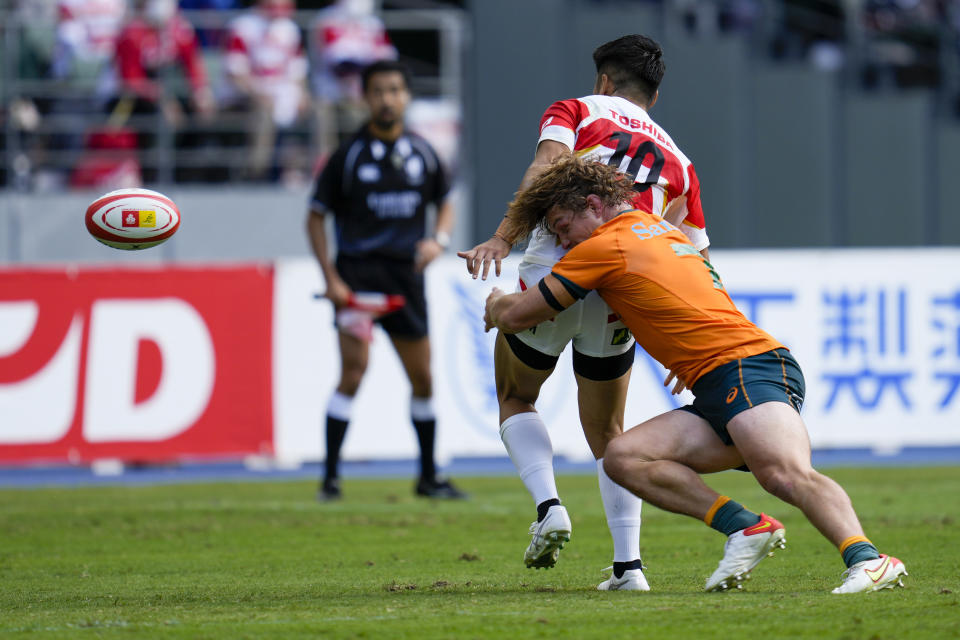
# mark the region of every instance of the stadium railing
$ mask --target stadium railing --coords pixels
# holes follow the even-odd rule
[[[57,80],[46,73],[51,57],[56,22],[43,22],[12,7],[0,7],[0,30],[3,40],[0,52],[0,150],[4,161],[0,167],[0,187],[42,191],[69,186],[71,171],[82,161],[110,161],[124,150],[90,148],[89,134],[114,128],[104,105],[97,102],[96,87],[102,69],[86,68],[83,73]],[[245,178],[248,113],[227,111],[206,122],[190,116],[175,131],[160,114],[130,115],[122,120],[123,128],[139,138],[151,137],[150,145],[133,150],[139,168],[156,183],[239,181]],[[440,96],[460,102],[463,94],[462,61],[465,38],[465,13],[456,9],[403,9],[384,11],[381,15],[392,39],[403,42],[411,39],[421,44],[406,51],[399,46],[401,57],[412,69],[413,92],[419,96]],[[219,80],[222,51],[220,40],[227,25],[240,11],[183,11],[193,26],[204,35],[203,57],[211,83]],[[286,132],[303,156],[313,159],[319,155],[316,119],[311,113]],[[189,91],[183,75],[176,70],[161,78],[167,91],[185,100]],[[294,17],[303,32],[308,59],[314,59],[309,29],[316,12],[299,10]]]

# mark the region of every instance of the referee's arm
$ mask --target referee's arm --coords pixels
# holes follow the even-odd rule
[[[418,244],[416,254],[415,265],[416,271],[422,271],[427,265],[438,257],[449,247],[454,220],[454,213],[450,198],[446,197],[438,207],[436,223],[433,236],[422,239]]]
[[[443,248],[448,249],[449,241],[453,232],[454,222],[454,211],[451,199],[448,195],[440,206],[438,211],[434,237]],[[441,241],[446,239],[446,242]]]
[[[337,309],[345,306],[352,291],[337,272],[331,257],[326,226],[326,210],[313,203],[308,211],[306,224],[308,235],[313,252],[317,259],[323,275],[326,287],[324,296],[329,299]]]

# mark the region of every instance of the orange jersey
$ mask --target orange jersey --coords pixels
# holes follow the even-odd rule
[[[595,289],[630,329],[641,346],[689,387],[703,374],[725,363],[783,347],[780,343],[748,320],[735,306],[714,269],[679,230],[659,216],[638,209],[623,213],[597,228],[589,238],[572,249],[553,267],[553,274],[579,299]]]

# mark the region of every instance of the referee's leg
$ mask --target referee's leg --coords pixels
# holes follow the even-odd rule
[[[463,498],[467,496],[461,492],[448,480],[442,480],[437,477],[435,458],[436,419],[432,396],[432,378],[430,362],[430,344],[428,336],[414,338],[391,335],[391,340],[404,368],[412,387],[411,410],[411,419],[417,434],[420,451],[420,475],[415,490],[418,495],[434,498]]]
[[[327,407],[325,435],[326,453],[323,478],[318,496],[322,500],[334,500],[340,498],[341,492],[339,482],[339,461],[340,453],[350,419],[354,397],[366,370],[369,359],[369,344],[365,341],[338,330],[339,349],[341,358],[341,376],[337,387],[329,399]]]

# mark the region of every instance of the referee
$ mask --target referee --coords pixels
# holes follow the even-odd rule
[[[420,448],[420,475],[415,488],[415,494],[433,498],[466,498],[450,481],[438,478],[434,461],[435,417],[432,401],[432,380],[423,269],[448,247],[454,214],[448,200],[448,182],[434,150],[423,138],[404,129],[404,113],[410,99],[408,70],[396,61],[378,61],[365,69],[362,76],[364,99],[370,111],[370,119],[353,138],[337,149],[318,178],[306,222],[310,240],[326,283],[326,295],[336,310],[342,377],[327,406],[325,472],[318,496],[323,501],[341,497],[338,470],[339,454],[350,418],[354,397],[366,370],[369,357],[369,318],[349,311],[349,302],[354,291],[404,295],[406,303],[404,307],[376,320],[389,336],[412,386],[410,411]],[[338,256],[332,262],[325,227],[325,215],[333,215]],[[428,230],[427,211],[432,204],[437,207],[435,228]]]

